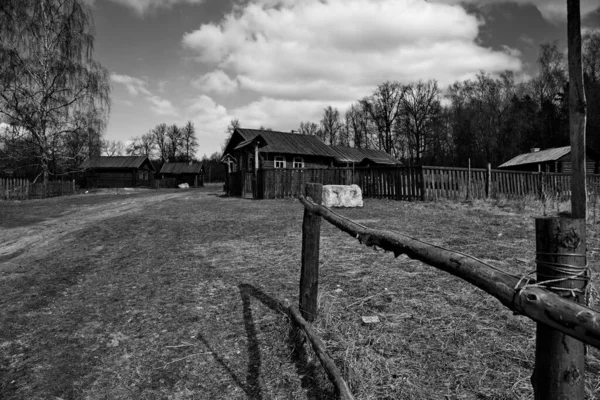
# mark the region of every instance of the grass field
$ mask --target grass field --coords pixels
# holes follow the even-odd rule
[[[222,197],[218,185],[198,190],[163,190],[92,194],[0,204],[0,399],[334,399],[334,391],[314,354],[281,311],[281,305],[297,303],[300,263],[302,207],[297,200],[253,200]],[[534,323],[503,308],[496,300],[456,278],[417,262],[359,246],[358,241],[323,222],[321,245],[320,314],[314,324],[358,399],[533,399],[530,381],[534,360]],[[542,211],[525,202],[423,203],[366,199],[363,209],[347,209],[339,212],[368,226],[400,231],[432,243],[467,252],[509,272],[525,273],[534,267],[534,218]],[[586,388],[589,400],[600,397],[600,355],[595,349],[588,350]],[[588,225],[589,263],[596,269],[600,249],[597,225]],[[379,315],[380,324],[362,326],[361,316]]]

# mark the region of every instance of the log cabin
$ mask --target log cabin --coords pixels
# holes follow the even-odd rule
[[[161,178],[173,178],[176,180],[176,184],[188,183],[190,187],[200,187],[204,186],[204,169],[202,163],[194,162],[176,162],[172,163],[168,162],[163,165],[159,173]]]
[[[82,163],[79,167],[83,174],[82,187],[89,188],[114,188],[137,187],[150,187],[154,178],[156,170],[150,161],[147,156],[97,156],[90,158]]]

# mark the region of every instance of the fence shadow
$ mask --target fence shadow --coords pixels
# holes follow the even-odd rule
[[[306,340],[301,330],[290,324],[287,339],[287,345],[296,368],[296,372],[301,378],[302,387],[306,390],[308,399],[320,399],[337,398],[327,379],[323,377],[318,364],[311,361],[304,345]],[[244,322],[248,340],[248,354],[252,359],[248,365],[248,386],[255,387],[260,391],[259,385],[260,357],[260,351],[256,333],[256,328],[252,317],[250,303],[253,297],[275,312],[287,314],[287,308],[281,303],[254,286],[247,284],[239,284],[239,288],[242,299],[244,311]]]

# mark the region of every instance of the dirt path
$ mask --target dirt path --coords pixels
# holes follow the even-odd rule
[[[141,211],[145,207],[149,205],[163,202],[167,200],[190,196],[189,192],[182,191],[173,193],[147,192],[133,192],[127,195],[118,197],[111,201],[97,204],[69,207],[56,217],[52,217],[31,225],[22,226],[0,230],[0,271],[10,269],[11,265],[17,264],[24,258],[36,257],[40,254],[64,245],[64,237],[71,233],[92,225],[102,226],[103,220]],[[78,195],[81,196],[105,196],[103,193],[94,195]],[[206,195],[206,193],[194,192],[195,195]]]

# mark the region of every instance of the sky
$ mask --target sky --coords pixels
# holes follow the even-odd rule
[[[519,81],[536,74],[536,61],[540,44],[555,41],[566,55],[566,0],[464,1],[448,0],[91,0],[96,35],[95,58],[110,72],[112,105],[105,139],[125,141],[148,132],[159,123],[183,125],[188,121],[194,122],[199,143],[198,157],[218,152],[227,138],[226,127],[236,117],[244,128],[264,127],[282,131],[297,129],[302,121],[320,122],[324,108],[330,105],[344,113],[353,102],[371,94],[378,84],[390,80],[407,83],[436,78],[442,90],[457,80],[472,79],[481,69],[492,75],[512,70]],[[600,6],[597,0],[581,0],[582,30],[600,28]]]

